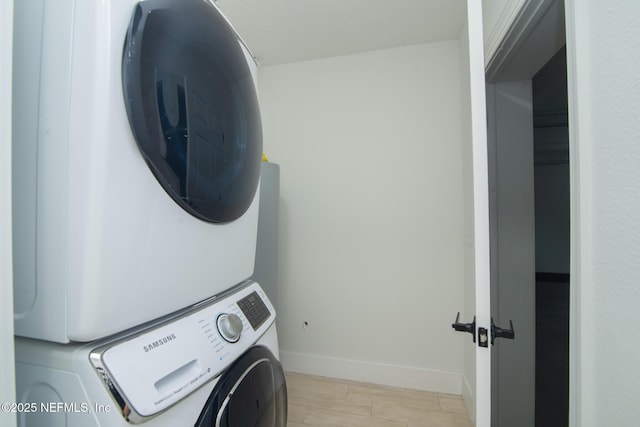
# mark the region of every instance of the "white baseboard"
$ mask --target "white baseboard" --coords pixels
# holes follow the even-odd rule
[[[280,350],[280,359],[285,371],[295,372],[350,380],[434,392],[460,395],[462,391],[462,375],[458,373],[423,368],[394,365],[372,362],[343,359],[317,355],[290,352]]]

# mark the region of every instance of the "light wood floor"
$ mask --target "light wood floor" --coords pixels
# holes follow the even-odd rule
[[[314,426],[335,427],[357,426],[362,427],[472,427],[460,396],[425,392],[308,375],[287,372],[286,376],[289,402],[288,427]]]

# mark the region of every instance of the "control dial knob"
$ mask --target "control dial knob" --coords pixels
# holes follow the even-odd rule
[[[217,327],[220,334],[225,340],[231,343],[237,342],[240,338],[241,334],[243,330],[243,324],[241,318],[235,314],[231,313],[229,314],[222,314],[218,316],[217,321]]]

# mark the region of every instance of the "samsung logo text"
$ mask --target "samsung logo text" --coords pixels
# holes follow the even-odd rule
[[[148,352],[166,344],[176,339],[176,335],[175,334],[171,334],[164,337],[146,345],[143,348],[145,352]]]

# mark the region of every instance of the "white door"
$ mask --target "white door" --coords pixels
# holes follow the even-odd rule
[[[467,211],[471,212],[469,220],[465,221],[466,229],[465,267],[468,272],[465,276],[465,298],[464,309],[456,329],[470,332],[473,336],[465,344],[463,386],[463,396],[468,410],[471,414],[476,427],[491,427],[491,347],[489,343],[490,319],[490,261],[487,141],[484,58],[481,1],[469,0],[467,4],[467,38],[461,38],[464,44],[461,57],[465,58],[465,47],[468,51],[468,68],[462,70],[464,75],[463,82],[468,78],[468,88],[469,98],[463,101],[463,105],[470,105],[468,110],[470,127],[467,134],[471,147],[468,147],[469,159],[465,161],[465,168],[473,172],[465,180],[469,191],[464,199],[472,204]]]

